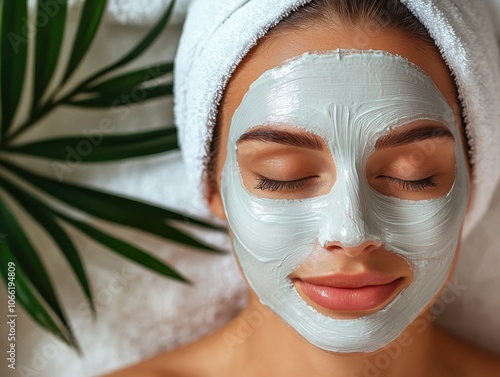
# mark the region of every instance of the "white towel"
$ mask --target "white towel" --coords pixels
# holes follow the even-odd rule
[[[221,96],[231,74],[248,51],[265,32],[285,16],[311,0],[193,0],[189,8],[175,62],[175,118],[179,133],[179,140],[191,184],[199,188],[191,203],[194,209],[202,215],[210,217],[203,193],[204,167]],[[468,235],[486,211],[500,177],[500,125],[500,54],[497,44],[493,23],[485,3],[479,0],[401,0],[420,20],[434,39],[456,79],[467,125],[466,130],[472,150],[473,172],[473,195],[472,204],[465,221],[464,237]]]

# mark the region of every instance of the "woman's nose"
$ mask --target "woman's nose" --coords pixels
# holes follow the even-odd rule
[[[332,252],[337,252],[349,257],[355,258],[363,254],[371,253],[373,251],[377,249],[381,246],[381,242],[374,240],[372,241],[367,241],[357,246],[351,246],[347,247],[338,242],[331,242],[325,245],[325,249]]]

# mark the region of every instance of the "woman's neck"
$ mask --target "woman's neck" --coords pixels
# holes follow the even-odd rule
[[[226,349],[232,354],[231,361],[238,365],[245,365],[249,376],[260,375],[285,376],[289,377],[306,375],[318,377],[390,377],[394,376],[419,377],[438,375],[436,360],[435,326],[423,316],[414,321],[397,339],[382,349],[374,353],[336,354],[319,349],[308,342],[287,325],[277,316],[261,304],[255,295],[251,294],[249,304],[225,330],[223,336]]]

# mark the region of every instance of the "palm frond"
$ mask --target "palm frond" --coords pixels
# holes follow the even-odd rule
[[[60,54],[66,24],[67,0],[59,0],[57,3],[52,0],[39,0],[37,10],[36,25],[35,60],[38,63],[34,65],[34,84],[31,114],[35,113],[44,94],[54,74]],[[51,21],[47,22],[49,16]]]
[[[106,134],[102,131],[84,135],[71,137],[53,138],[14,146],[0,147],[0,151],[40,157],[48,159],[66,162],[72,158],[78,159],[81,163],[114,161],[147,156],[172,151],[178,148],[176,128],[170,127],[163,127],[156,130],[141,132],[136,132],[118,135],[110,135]],[[84,143],[92,152],[82,156],[78,151]],[[55,161],[51,164],[56,170],[65,171],[65,165],[60,166]]]
[[[0,51],[2,62],[0,70],[1,117],[0,130],[0,191],[4,194],[0,199],[0,233],[8,236],[0,239],[0,273],[8,289],[11,277],[7,273],[8,266],[16,266],[16,299],[38,324],[78,351],[79,347],[59,300],[51,278],[40,257],[41,250],[31,243],[21,224],[3,198],[8,198],[22,207],[54,242],[93,309],[93,301],[91,285],[78,249],[67,232],[68,226],[123,257],[161,275],[188,285],[190,280],[165,262],[153,256],[139,246],[124,241],[68,213],[81,212],[109,222],[144,231],[168,240],[209,252],[220,252],[176,227],[177,221],[185,222],[217,231],[221,228],[167,209],[112,193],[62,181],[62,177],[58,175],[57,166],[64,170],[70,151],[78,149],[82,142],[89,143],[93,152],[79,159],[83,163],[118,161],[168,152],[177,149],[176,131],[171,127],[131,133],[80,135],[61,137],[14,144],[14,140],[32,128],[42,126],[40,120],[64,105],[83,107],[89,110],[135,105],[154,99],[165,98],[172,96],[172,80],[168,76],[173,70],[173,62],[161,62],[117,74],[116,71],[140,56],[150,47],[167,25],[175,4],[173,0],[158,21],[134,47],[120,58],[61,93],[84,60],[98,32],[107,2],[103,0],[86,0],[83,5],[76,33],[62,79],[53,83],[56,67],[61,65],[62,47],[67,21],[67,1],[56,1],[58,7],[43,25],[43,15],[54,1],[38,0],[36,10],[38,14],[35,33],[26,32],[28,13],[27,0],[0,1]],[[19,102],[26,83],[27,50],[34,43],[34,83],[31,95],[32,103],[26,118],[18,126],[13,122],[20,117]],[[59,180],[41,175],[3,157],[9,155],[20,154],[51,161]],[[67,210],[62,212],[40,196],[42,192],[51,197]],[[22,188],[18,180],[31,187],[29,191]],[[124,100],[123,93],[135,94]]]
[[[95,37],[103,15],[108,0],[86,0],[84,3],[83,8],[81,12],[79,24],[73,44],[73,49],[70,55],[69,61],[62,81],[64,83],[69,79],[83,59]]]
[[[0,87],[2,104],[1,105],[2,113],[0,129],[1,138],[7,133],[11,126],[20,100],[25,79],[25,74],[27,62],[28,41],[28,37],[25,30],[23,31],[28,14],[26,0],[18,0],[14,1],[3,1],[1,10],[0,43],[1,64],[0,65],[1,83]]]
[[[25,272],[26,281],[30,283],[32,290],[37,292],[43,300],[50,308],[64,328],[68,341],[74,343],[75,339],[68,321],[62,309],[47,271],[30,241],[5,203],[0,200],[0,222],[4,232],[9,236],[2,241],[8,246],[4,246],[6,252],[11,251],[17,262],[16,264],[21,271]]]
[[[74,338],[68,334],[68,330],[54,321],[53,316],[46,310],[45,306],[37,297],[34,293],[35,289],[29,283],[26,274],[20,266],[13,254],[6,239],[0,240],[0,265],[1,269],[0,274],[9,294],[14,296],[36,323],[53,334],[59,339],[81,353],[80,347]],[[16,308],[10,308],[9,312],[16,316]],[[13,271],[13,275],[8,273]],[[2,206],[0,201],[0,207]]]

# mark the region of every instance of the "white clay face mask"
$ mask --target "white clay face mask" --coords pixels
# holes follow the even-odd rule
[[[468,197],[467,167],[452,109],[432,80],[425,72],[405,59],[382,51],[338,50],[320,54],[306,53],[264,73],[252,84],[233,117],[229,133],[227,158],[222,173],[222,199],[228,221],[233,234],[234,249],[246,278],[261,302],[312,344],[322,349],[335,352],[371,352],[383,347],[398,337],[440,290],[450,270],[458,243]],[[299,295],[288,276],[312,254],[313,245],[337,242],[345,246],[357,246],[368,240],[376,240],[386,249],[404,258],[413,271],[413,282],[380,311],[354,319],[335,319],[320,313],[305,302]],[[252,128],[271,124],[287,125],[314,133],[324,139],[335,163],[337,174],[335,182],[327,194],[309,198],[292,200],[265,198],[251,193],[244,185],[237,162],[237,142],[242,135]],[[378,139],[392,130],[418,120],[436,121],[448,128],[455,140],[456,169],[454,182],[449,192],[443,196],[425,200],[407,200],[381,194],[371,187],[366,178],[365,167]]]

